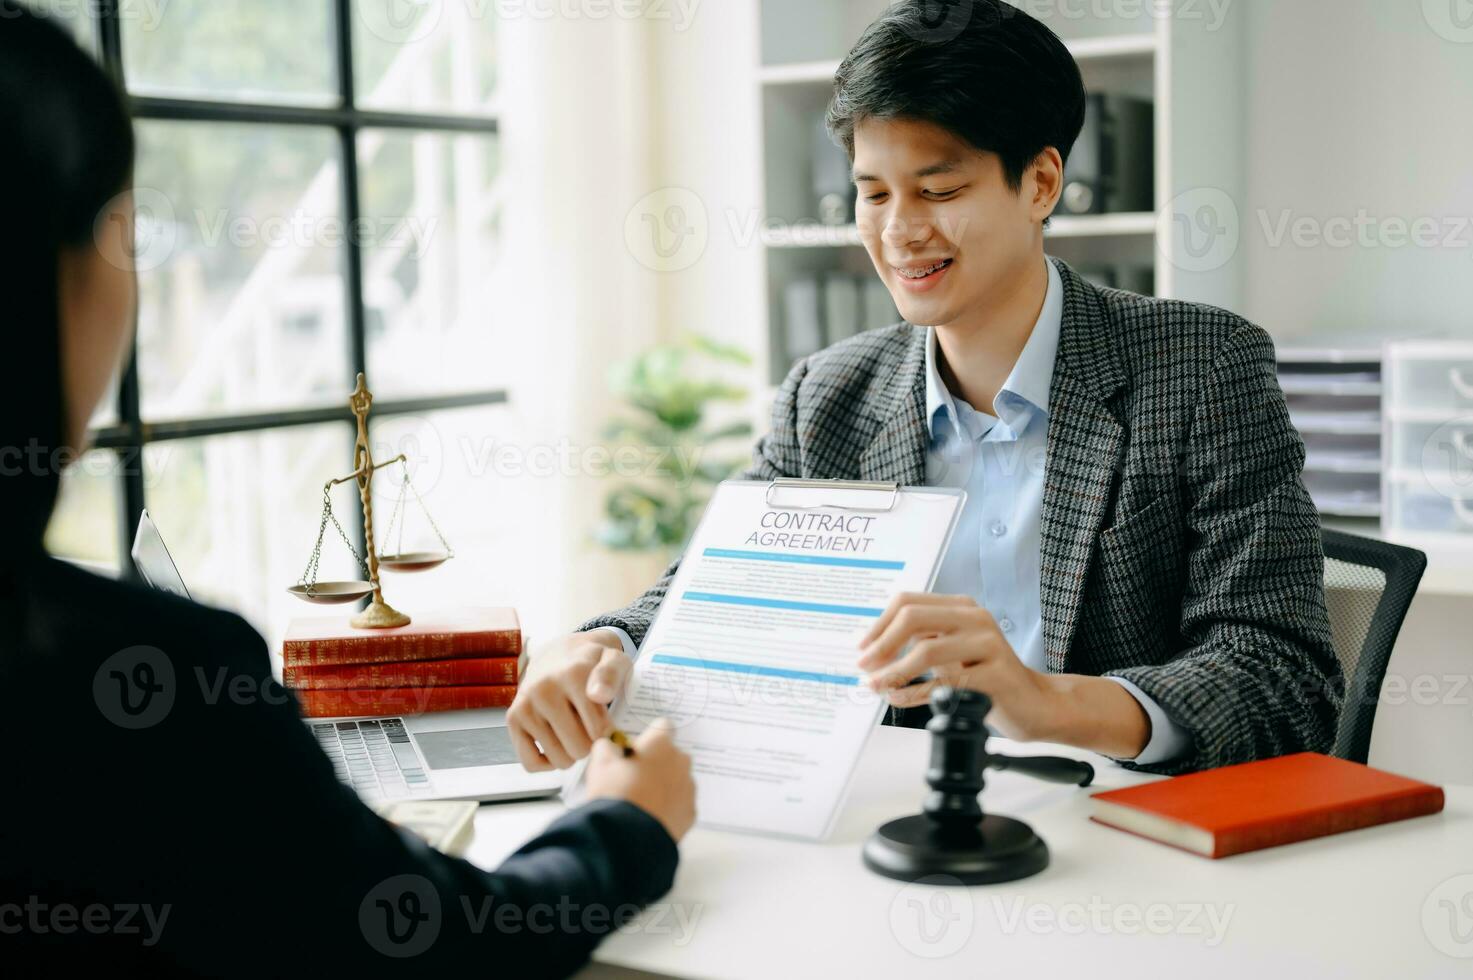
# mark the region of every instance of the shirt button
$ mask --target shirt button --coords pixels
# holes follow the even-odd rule
[[[998,623],[999,628],[1005,633],[1010,633],[1014,627],[1012,620],[1004,616]]]
[[[1007,525],[1001,522],[994,522],[990,528],[990,533],[995,537],[999,538],[1005,535],[1007,531]]]

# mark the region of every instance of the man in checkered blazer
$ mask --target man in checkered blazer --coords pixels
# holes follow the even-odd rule
[[[1182,772],[1305,750],[1330,750],[1344,684],[1327,625],[1319,519],[1300,478],[1304,452],[1275,377],[1274,350],[1265,332],[1226,310],[1094,286],[1063,261],[1043,259],[1043,230],[1063,191],[1065,158],[1082,124],[1084,92],[1068,50],[1042,25],[1006,4],[977,0],[970,20],[941,37],[919,1],[895,4],[869,28],[839,70],[827,121],[853,162],[860,239],[906,322],[866,332],[796,362],[777,394],[769,432],[758,443],[746,479],[839,478],[966,487],[968,501],[933,594],[896,596],[855,652],[872,686],[913,717],[937,682],[976,688],[992,697],[989,725],[1004,735],[1078,745],[1155,772]],[[677,563],[625,608],[595,617],[533,657],[509,723],[523,760],[531,769],[570,764],[609,723],[605,712],[666,593]]]

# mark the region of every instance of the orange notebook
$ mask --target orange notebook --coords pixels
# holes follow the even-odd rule
[[[1318,753],[1306,752],[1234,765],[1092,795],[1093,820],[1213,859],[1442,811],[1445,795],[1440,787]]]

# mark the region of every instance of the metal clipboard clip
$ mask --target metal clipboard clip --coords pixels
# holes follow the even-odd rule
[[[768,507],[791,509],[814,509],[833,505],[825,503],[800,505],[776,505],[771,498],[773,490],[781,488],[828,489],[855,490],[877,492],[889,492],[890,496],[884,506],[870,506],[860,505],[844,508],[849,510],[880,512],[892,511],[898,499],[900,486],[897,482],[879,481],[854,481],[834,479],[800,478],[779,477],[769,481],[764,496],[764,501]]]

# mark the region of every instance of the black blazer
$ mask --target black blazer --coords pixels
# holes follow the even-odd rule
[[[674,841],[656,820],[628,802],[599,801],[563,816],[492,874],[440,854],[377,817],[337,780],[286,692],[272,680],[264,641],[239,617],[156,592],[100,578],[55,560],[39,558],[16,575],[0,576],[0,689],[8,734],[0,797],[0,959],[9,975],[32,975],[19,964],[94,966],[120,973],[262,976],[473,968],[481,976],[564,976],[584,963],[600,939],[640,907],[668,891],[678,858]]]

